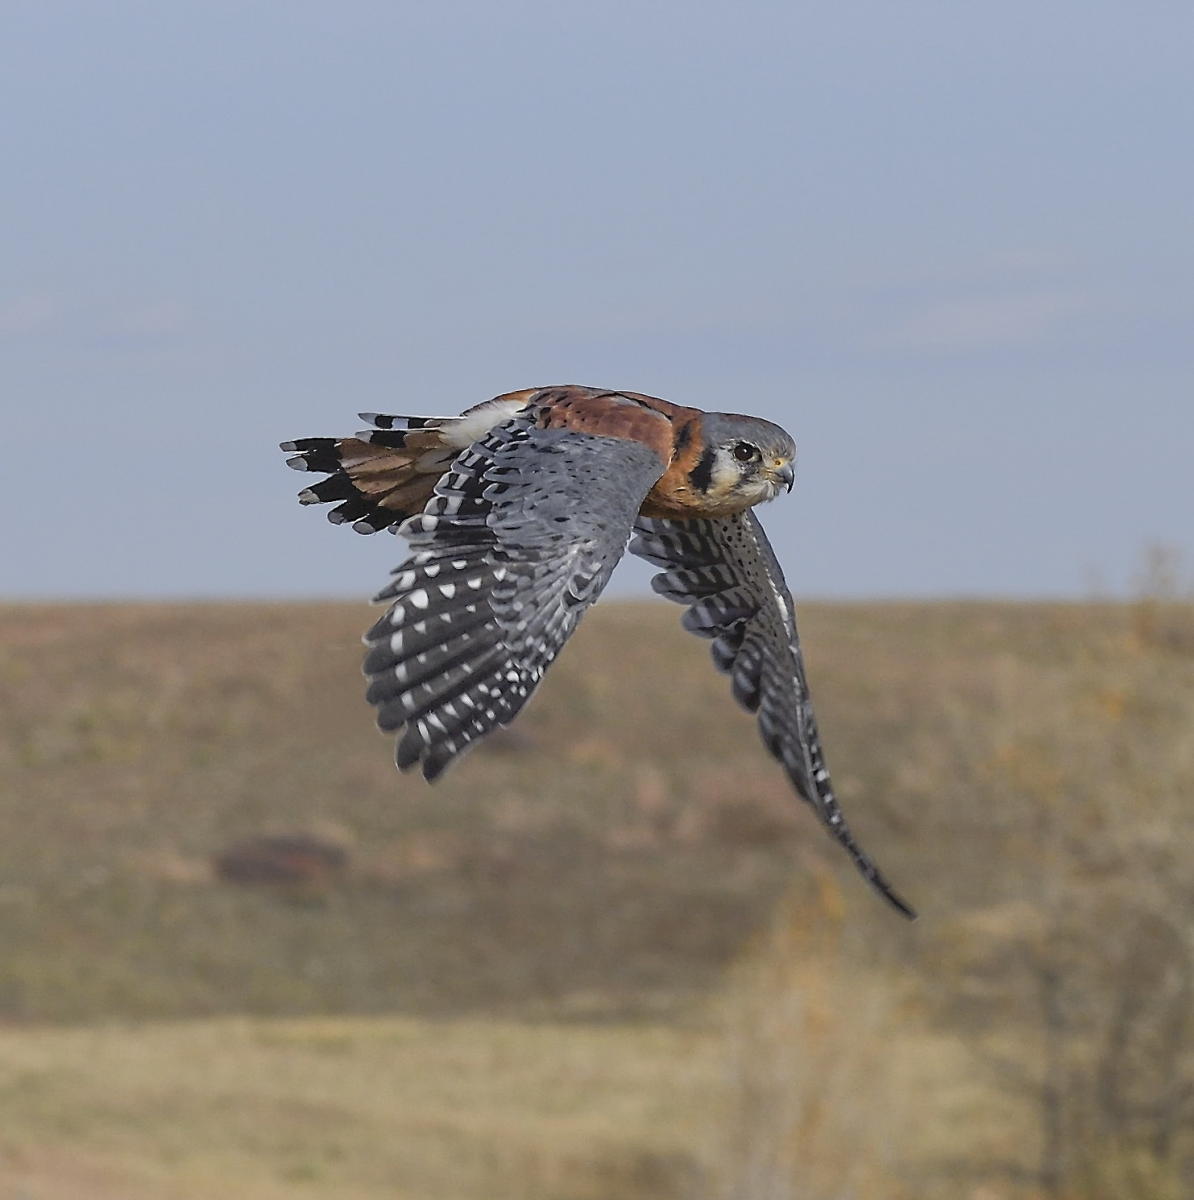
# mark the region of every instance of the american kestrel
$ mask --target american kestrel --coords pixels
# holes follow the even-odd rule
[[[792,600],[778,563],[752,507],[793,486],[796,445],[784,429],[757,417],[700,411],[641,394],[573,385],[508,392],[449,418],[359,414],[374,427],[347,439],[311,438],[282,443],[290,467],[328,475],[298,495],[303,504],[335,502],[328,518],[365,534],[391,528],[408,539],[411,551],[377,599],[390,608],[365,636],[367,692],[381,730],[399,731],[395,762],[404,770],[418,765],[429,782],[475,741],[516,717],[627,549],[664,569],[652,579],[655,592],[687,606],[683,627],[710,640],[715,665],[730,676],[734,698],[757,717],[763,743],[866,879],[900,912],[914,917],[851,835],[831,786],[805,677]]]

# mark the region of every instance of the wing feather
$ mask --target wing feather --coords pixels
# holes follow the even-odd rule
[[[851,834],[833,790],[825,760],[805,674],[793,603],[781,570],[757,517],[750,511],[726,518],[677,521],[639,517],[629,550],[665,570],[653,578],[653,589],[670,599],[689,606],[682,623],[687,630],[711,640],[712,657],[719,670],[729,674],[734,697],[746,710],[757,714],[760,735],[768,751],[780,762],[798,794],[811,806],[835,839],[844,847],[863,877],[899,911],[912,919],[915,913],[896,893]]]
[[[368,694],[382,729],[399,731],[395,760],[403,769],[418,765],[431,780],[472,743],[517,715],[621,558],[642,500],[664,469],[658,454],[641,442],[560,428],[538,429],[532,410],[495,427],[454,459],[422,511],[400,527],[412,551],[378,599],[391,602],[387,614],[366,634]]]

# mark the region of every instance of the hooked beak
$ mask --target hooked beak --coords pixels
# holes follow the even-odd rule
[[[775,472],[776,479],[783,484],[787,492],[791,491],[794,483],[795,473],[793,463],[787,462]]]

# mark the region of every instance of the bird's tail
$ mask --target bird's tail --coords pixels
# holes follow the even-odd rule
[[[407,417],[362,413],[360,417],[374,427],[348,438],[306,438],[281,443],[282,450],[293,453],[286,463],[294,469],[325,474],[325,478],[298,493],[301,504],[336,503],[327,518],[335,524],[351,523],[355,531],[366,534],[393,527],[423,509],[435,485],[460,450],[459,417]]]

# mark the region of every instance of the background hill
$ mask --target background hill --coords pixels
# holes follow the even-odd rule
[[[246,1197],[743,1197],[1183,1197],[1194,1184],[1194,954],[1188,918],[1194,904],[1194,616],[1188,606],[1155,597],[1130,606],[957,604],[805,606],[802,627],[831,766],[855,832],[923,917],[908,926],[869,892],[798,802],[671,606],[604,603],[588,619],[521,720],[433,787],[396,773],[361,697],[358,639],[370,612],[357,605],[35,605],[0,608],[0,1183],[21,1197],[203,1197],[229,1188]]]

